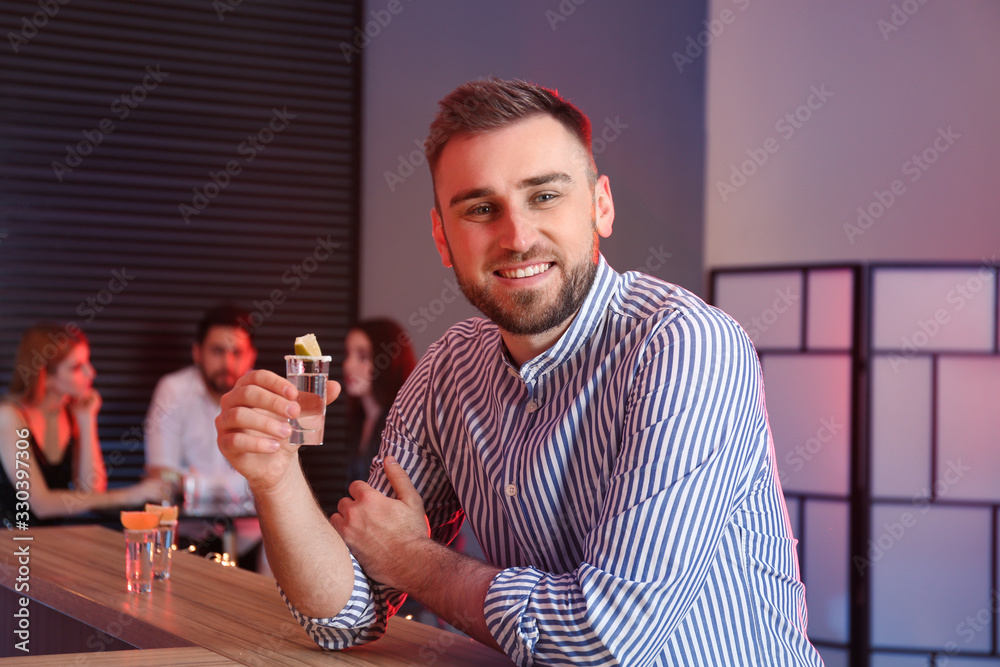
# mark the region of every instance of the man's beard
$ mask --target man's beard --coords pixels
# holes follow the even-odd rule
[[[547,293],[533,289],[514,291],[508,299],[501,299],[490,293],[488,278],[479,284],[463,276],[455,266],[455,276],[461,290],[468,301],[504,331],[514,335],[537,335],[558,327],[578,311],[590,290],[597,272],[597,250],[595,237],[591,250],[585,260],[574,266],[567,266],[562,260],[557,264],[565,274],[565,278],[555,298],[547,305],[542,303]],[[510,253],[494,264],[500,266],[531,261],[541,253],[530,248],[526,253]]]
[[[199,370],[204,381],[211,391],[220,395],[227,393],[233,389],[236,383],[227,383],[226,379],[229,373],[221,372],[210,376],[206,374],[205,370],[199,367]]]

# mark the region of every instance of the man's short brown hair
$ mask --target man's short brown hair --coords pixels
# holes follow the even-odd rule
[[[548,114],[557,120],[578,139],[590,163],[588,178],[595,184],[597,176],[592,153],[592,130],[589,118],[572,104],[559,96],[557,92],[522,80],[503,80],[492,77],[463,83],[439,102],[440,109],[430,127],[430,133],[424,144],[426,157],[433,177],[443,148],[454,136],[481,133],[505,127],[539,114]]]

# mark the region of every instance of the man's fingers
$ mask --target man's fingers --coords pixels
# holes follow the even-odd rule
[[[241,417],[240,408],[254,409],[271,414],[277,419],[284,419],[297,416],[301,409],[297,402],[283,394],[277,393],[270,388],[252,384],[238,385],[232,390],[223,396],[221,403],[222,414],[232,413],[231,418]],[[277,378],[288,385],[277,385],[277,390],[286,389],[297,395],[295,388],[284,379]],[[235,426],[228,422],[226,426]],[[238,427],[244,427],[239,424],[234,424]]]
[[[290,381],[270,371],[262,369],[258,369],[249,372],[238,379],[233,390],[223,396],[223,402],[236,400],[240,397],[245,396],[244,389],[255,387],[289,400],[294,400],[298,392]]]
[[[339,382],[335,381],[328,381],[327,386],[327,405],[328,405],[335,401],[341,392],[342,388]]]
[[[224,410],[216,419],[216,431],[221,435],[233,431],[240,431],[253,430],[280,439],[287,439],[291,433],[291,427],[285,416],[271,412],[267,410],[240,406]]]
[[[422,499],[404,469],[399,464],[393,456],[389,455],[383,459],[383,467],[387,478],[395,492],[398,499],[411,507],[418,508],[423,512],[423,506]]]
[[[249,453],[271,454],[277,451],[281,445],[279,441],[264,434],[241,432],[232,432],[224,433],[220,432],[218,439],[218,446],[224,455],[235,455]]]

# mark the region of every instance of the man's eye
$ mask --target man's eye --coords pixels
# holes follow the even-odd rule
[[[476,216],[480,216],[487,215],[491,214],[494,210],[493,206],[489,204],[480,204],[470,209],[470,214]]]
[[[548,203],[556,199],[558,195],[554,193],[547,192],[545,193],[541,193],[535,196],[534,201],[536,203]]]

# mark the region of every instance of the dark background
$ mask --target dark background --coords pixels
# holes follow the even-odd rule
[[[165,2],[3,3],[0,13],[3,30],[0,114],[0,387],[8,386],[19,338],[26,327],[43,320],[76,325],[87,333],[103,401],[99,429],[112,486],[133,482],[143,474],[143,420],[154,385],[162,375],[191,363],[190,348],[203,311],[228,300],[252,311],[260,367],[283,373],[283,354],[292,353],[293,337],[313,331],[334,362],[331,375],[338,378],[344,335],[357,312],[360,61],[347,64],[335,45],[351,38],[361,3],[299,1],[275,7],[256,3]],[[307,471],[324,506],[330,507],[344,486],[343,404],[335,404],[329,414],[327,445],[303,452]]]

